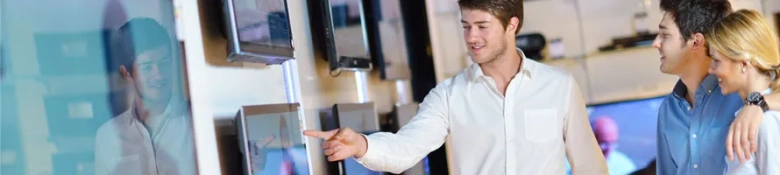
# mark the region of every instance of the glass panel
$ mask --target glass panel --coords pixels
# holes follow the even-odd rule
[[[153,174],[184,175],[197,174],[196,167],[192,125],[180,44],[176,36],[172,0],[135,0],[131,1],[113,0],[26,0],[22,1],[0,1],[0,32],[2,77],[0,83],[0,139],[0,174],[28,175]]]
[[[291,39],[291,30],[288,23],[287,12],[285,4],[285,0],[235,0],[234,5],[236,16],[237,29],[239,34],[239,40],[242,42],[250,42],[250,43],[288,48],[292,47]]]
[[[334,39],[336,50],[339,56],[344,56],[348,57],[369,59],[370,58],[364,26],[362,18],[362,5],[361,0],[331,0],[330,2]]]

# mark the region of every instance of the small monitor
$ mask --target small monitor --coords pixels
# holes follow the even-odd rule
[[[240,150],[243,155],[243,173],[250,175],[309,174],[309,168],[308,155],[302,131],[302,123],[299,117],[300,104],[274,104],[270,105],[264,105],[244,106],[240,110],[235,118]]]
[[[407,79],[411,77],[411,73],[409,65],[409,55],[404,23],[402,12],[402,5],[401,0],[368,0],[366,4],[367,30],[369,34],[369,44],[371,51],[373,62],[379,68],[380,72],[381,78],[386,80],[403,79]]]
[[[280,64],[286,61],[294,58],[294,49],[292,39],[292,35],[286,0],[265,0],[261,1],[251,0],[223,0],[223,11],[225,15],[225,36],[228,42],[228,60],[234,62],[248,62],[268,64]]]
[[[312,39],[314,44],[315,56],[328,60],[331,74],[338,73],[342,71],[367,71],[372,69],[371,57],[371,53],[368,46],[368,38],[364,16],[363,0],[309,0],[308,3],[312,35]]]
[[[359,133],[368,134],[374,133],[380,131],[378,117],[373,102],[367,103],[335,104],[330,113],[324,112],[322,123],[324,130],[330,130],[340,128],[349,128]],[[328,174],[362,175],[382,175],[385,173],[372,171],[360,164],[353,158],[348,158],[344,160],[336,162],[328,162]]]

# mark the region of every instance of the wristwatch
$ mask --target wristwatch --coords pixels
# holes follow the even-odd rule
[[[768,110],[768,105],[765,100],[762,94],[758,92],[753,92],[749,94],[745,100],[746,104],[751,105],[755,105],[760,106],[764,113],[765,112]]]

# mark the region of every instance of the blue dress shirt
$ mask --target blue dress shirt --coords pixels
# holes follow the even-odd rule
[[[725,141],[729,127],[734,118],[734,113],[744,105],[738,94],[723,95],[718,85],[717,78],[713,75],[708,75],[701,84],[695,93],[693,106],[684,99],[687,93],[687,87],[680,81],[675,85],[672,93],[665,98],[659,110],[657,137],[658,141],[657,170],[659,175],[710,175],[723,174],[726,164],[723,158],[726,152]]]

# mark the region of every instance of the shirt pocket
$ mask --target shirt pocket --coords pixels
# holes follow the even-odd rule
[[[536,142],[547,142],[561,137],[560,119],[558,121],[557,110],[550,108],[548,109],[538,109],[528,110],[524,111],[524,126],[525,138],[531,141]]]

